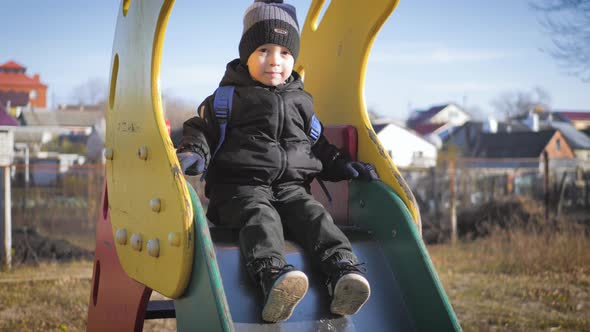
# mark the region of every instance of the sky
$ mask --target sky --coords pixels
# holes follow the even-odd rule
[[[532,92],[536,86],[548,91],[553,109],[590,111],[590,84],[569,75],[544,50],[551,48],[551,37],[538,22],[539,14],[531,9],[527,0],[474,1],[470,0],[400,0],[396,9],[380,31],[372,48],[366,74],[365,97],[368,107],[383,116],[405,121],[410,110],[423,109],[450,102],[478,112],[481,118],[494,113],[493,101],[503,94],[513,92]],[[39,72],[42,81],[49,86],[48,105],[77,102],[73,91],[90,81],[101,82],[105,92],[108,84],[112,47],[120,1],[110,0],[92,1],[0,0],[0,63],[13,60],[27,67],[29,75]],[[238,57],[238,45],[242,30],[243,12],[251,2],[242,0],[222,0],[208,1],[176,0],[166,30],[161,71],[161,85],[163,93],[197,105],[216,88],[222,76],[227,62]],[[303,25],[311,0],[286,0],[297,8],[299,24]]]

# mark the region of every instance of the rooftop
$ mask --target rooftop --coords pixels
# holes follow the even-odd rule
[[[545,148],[550,140],[555,134],[557,130],[544,130],[536,132],[506,132],[490,134],[482,134],[479,143],[474,152],[474,157],[493,158],[538,158]]]

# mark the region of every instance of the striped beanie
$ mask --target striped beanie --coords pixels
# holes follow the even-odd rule
[[[299,52],[299,28],[296,16],[296,9],[292,5],[284,4],[282,0],[256,0],[246,11],[244,18],[244,27],[239,46],[240,61],[246,65],[249,57],[260,45],[271,43],[283,46],[289,49],[296,60]]]

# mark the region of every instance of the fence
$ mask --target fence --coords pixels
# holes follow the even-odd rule
[[[404,169],[400,170],[411,188],[419,204],[425,233],[435,233],[437,237],[448,238],[452,230],[453,219],[463,212],[475,210],[488,203],[499,200],[510,200],[519,197],[529,198],[542,206],[545,212],[545,218],[557,218],[561,215],[572,213],[590,213],[590,172],[569,161],[559,160],[551,160],[547,163],[536,159],[522,159],[500,160],[459,158],[454,160],[439,161],[436,167],[425,169]],[[438,239],[431,238],[426,241],[435,241]]]
[[[95,225],[99,215],[105,172],[104,164],[77,165],[65,168],[53,163],[37,163],[26,166],[22,164],[12,165],[11,169],[12,197],[12,230],[33,229],[46,237],[54,239],[64,239],[90,250],[94,250]],[[195,177],[187,178],[204,202],[203,193],[203,184]]]
[[[521,168],[486,168],[477,164],[479,160],[467,159],[459,159],[452,163],[445,161],[441,162],[435,167],[427,169],[409,169],[401,170],[417,199],[425,228],[444,229],[448,230],[451,223],[451,207],[455,207],[458,214],[466,210],[473,209],[493,200],[518,196],[526,196],[545,204],[548,213],[554,216],[572,211],[583,211],[590,212],[590,172],[560,164],[554,161],[548,165],[549,172],[545,172],[544,164],[534,160],[512,160],[521,164]],[[99,215],[105,170],[102,164],[74,166],[60,169],[57,164],[35,164],[28,167],[14,164],[11,168],[12,190],[12,229],[32,228],[52,238],[63,238],[90,249],[94,248],[95,224]],[[203,196],[203,183],[196,177],[189,177],[188,180],[193,186],[206,206],[206,201]],[[453,178],[455,185],[451,185]]]

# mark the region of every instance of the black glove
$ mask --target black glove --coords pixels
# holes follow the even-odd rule
[[[187,175],[192,175],[190,176],[198,175],[203,173],[205,168],[205,158],[201,154],[194,152],[187,151],[185,152],[176,153],[183,172]]]
[[[349,161],[344,164],[344,171],[347,175],[349,179],[353,179],[352,178],[370,182],[371,181],[380,179],[373,165],[372,164],[355,161]]]

